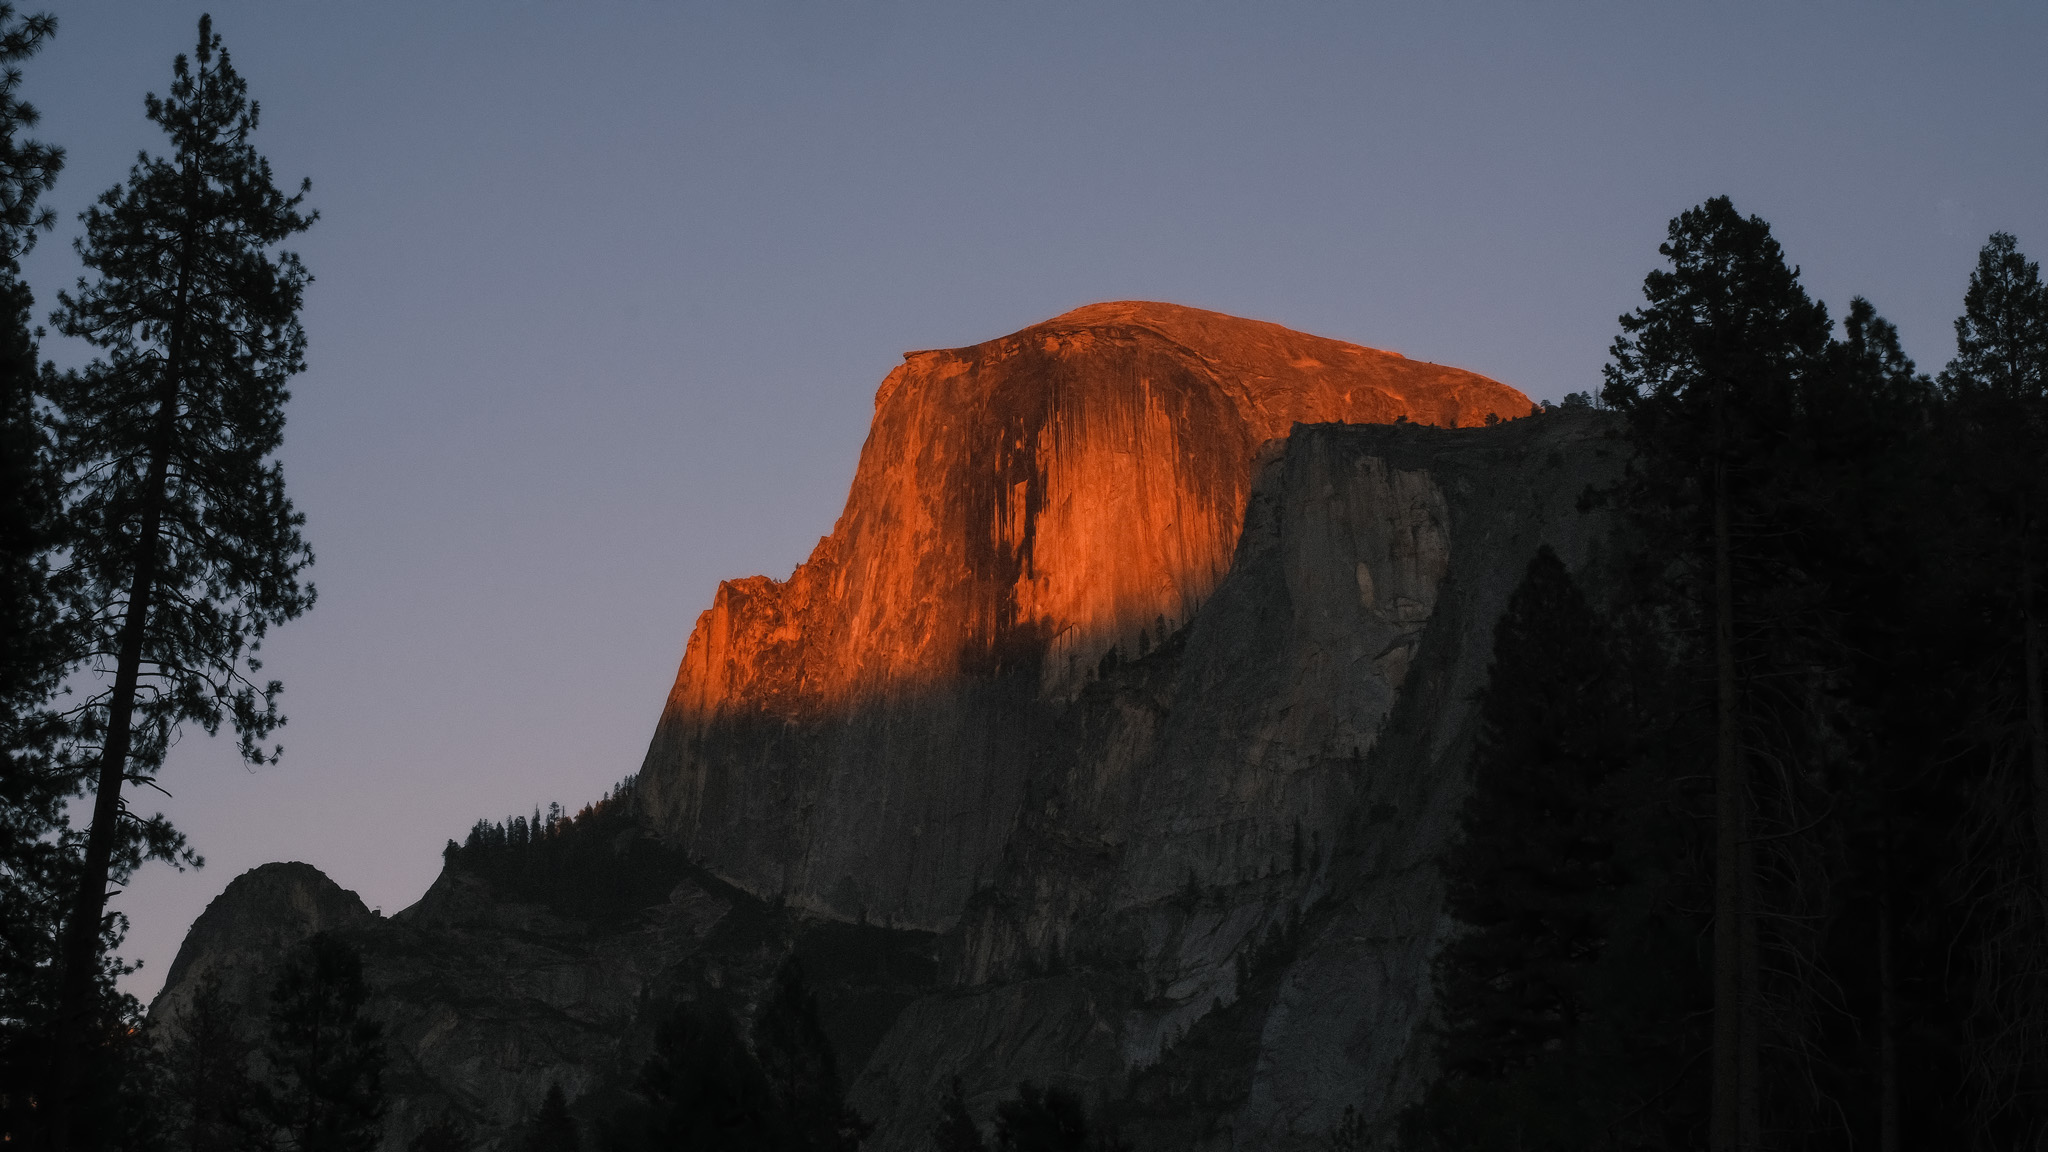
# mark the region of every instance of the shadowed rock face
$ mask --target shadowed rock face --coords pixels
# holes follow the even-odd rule
[[[235,878],[195,921],[167,973],[163,992],[151,1006],[152,1017],[182,1017],[203,980],[217,978],[228,1000],[257,1008],[267,1003],[272,964],[295,945],[317,932],[357,929],[378,920],[355,892],[343,889],[310,864],[278,861],[260,866]]]
[[[640,776],[656,817],[699,861],[751,891],[838,913],[941,930],[994,868],[1021,793],[1023,750],[1109,659],[1135,657],[1184,625],[1219,584],[1236,547],[1260,447],[1302,422],[1411,423],[1458,427],[1529,412],[1527,396],[1482,376],[1257,322],[1162,303],[1093,304],[998,340],[962,349],[912,353],[885,379],[846,508],[833,532],[785,582],[758,577],[724,583],[696,626]]]
[[[1454,835],[1496,623],[1534,553],[1547,544],[1599,594],[1612,584],[1608,516],[1580,495],[1619,476],[1627,450],[1608,414],[1581,410],[1472,430],[1352,425],[1300,426],[1263,458],[1229,572],[1189,623],[1147,654],[1109,669],[1049,722],[1035,747],[1000,863],[941,941],[945,990],[912,1003],[861,1071],[853,1102],[881,1121],[874,1148],[916,1149],[953,1074],[983,1116],[1022,1079],[1069,1085],[1148,1149],[1318,1149],[1348,1104],[1380,1139],[1429,1073],[1430,960],[1446,930],[1437,860]]]
[[[522,1126],[554,1084],[566,1091],[591,1148],[651,1046],[653,1029],[679,1001],[748,1017],[778,966],[794,955],[820,1003],[821,1023],[849,1068],[860,1068],[904,1006],[932,987],[935,972],[929,935],[806,919],[756,901],[704,874],[632,827],[601,828],[615,862],[556,888],[452,861],[420,901],[390,917],[378,916],[310,865],[270,863],[234,879],[196,922],[149,1013],[153,1031],[180,1029],[201,982],[216,977],[228,1002],[239,1009],[243,1039],[255,1051],[266,1033],[271,991],[292,948],[316,931],[329,931],[360,953],[371,995],[365,1010],[383,1029],[388,1059],[382,1079],[388,1103],[380,1152],[401,1152],[428,1124],[449,1119],[475,1138],[479,1152],[505,1152],[525,1146]]]

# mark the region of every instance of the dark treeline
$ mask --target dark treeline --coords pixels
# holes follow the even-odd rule
[[[499,822],[479,818],[461,844],[449,839],[443,854],[445,860],[477,871],[524,866],[546,867],[546,862],[573,844],[582,845],[637,828],[633,815],[636,779],[628,776],[602,797],[571,816],[559,803],[551,803],[545,814],[537,807],[531,816],[512,815]]]
[[[205,975],[174,1022],[151,1025],[125,1060],[121,1091],[105,1096],[110,1110],[91,1130],[106,1146],[148,1152],[371,1152],[382,1137],[384,1048],[381,1027],[365,1011],[369,996],[359,955],[344,939],[321,933],[300,944],[284,961],[262,1016],[254,1020],[222,990],[218,972]]]
[[[993,1149],[1003,1152],[1129,1152],[1133,1145],[1118,1133],[1091,1122],[1081,1096],[1063,1086],[1020,1082],[1014,1096],[997,1102],[991,1134]],[[935,1152],[990,1152],[992,1142],[970,1115],[959,1078],[955,1076],[941,1105],[940,1119],[929,1135]]]
[[[634,777],[627,777],[602,799],[571,815],[558,804],[528,816],[510,816],[500,822],[478,820],[462,843],[450,840],[443,851],[445,867],[482,878],[504,898],[546,905],[583,920],[606,921],[630,916],[665,899],[688,867],[681,854],[649,835],[638,814]]]
[[[1603,395],[1636,449],[1628,480],[1588,498],[1616,503],[1629,563],[1578,581],[1547,551],[1532,562],[1498,627],[1461,837],[1445,862],[1448,910],[1459,926],[1437,960],[1442,1071],[1402,1127],[1410,1149],[2040,1148],[2048,1137],[2048,745],[2043,723],[2041,607],[2048,420],[2048,294],[2011,236],[1996,234],[1982,250],[1956,325],[1957,353],[1937,378],[1918,371],[1868,301],[1854,299],[1839,327],[1805,293],[1764,223],[1718,198],[1674,220],[1642,309],[1623,319]]]
[[[598,1121],[602,1146],[610,1152],[687,1148],[727,1152],[855,1152],[874,1126],[847,1105],[835,1053],[820,1024],[816,1002],[794,960],[778,971],[745,1033],[732,1012],[715,1005],[681,1006],[657,1029],[654,1048],[624,1102]]]

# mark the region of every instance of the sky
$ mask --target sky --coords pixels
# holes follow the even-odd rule
[[[208,862],[193,872],[153,866],[113,903],[131,918],[129,991],[151,998],[192,920],[235,875],[270,860],[305,860],[389,915],[418,899],[438,872],[440,846],[479,818],[589,801],[638,768],[692,623],[725,577],[787,575],[839,515],[881,379],[906,350],[976,344],[1099,299],[1162,299],[1266,320],[1485,373],[1545,400],[1596,388],[1619,314],[1635,306],[1669,218],[1714,194],[1764,218],[1836,316],[1860,293],[1895,323],[1923,368],[1941,367],[1976,250],[1995,228],[2048,255],[2048,5],[1903,3],[1479,4],[814,0],[220,4],[209,9],[263,113],[255,140],[284,183],[310,176],[320,223],[293,244],[315,276],[304,306],[310,366],[294,383],[282,462],[316,556],[317,607],[272,635],[267,668],[285,682],[282,763],[247,769],[229,741],[189,731],[167,761],[159,803]],[[167,90],[173,55],[191,50],[202,5],[74,0],[23,85],[69,162],[48,202],[61,216],[24,268],[43,311],[78,277],[76,214],[163,138],[143,117],[143,94]],[[44,355],[74,365],[90,351],[53,335]]]

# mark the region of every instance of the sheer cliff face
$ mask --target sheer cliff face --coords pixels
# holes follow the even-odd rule
[[[696,626],[642,771],[643,784],[660,821],[699,860],[749,889],[841,913],[941,929],[993,870],[1020,798],[1026,748],[1055,706],[1073,698],[1113,651],[1129,659],[1181,628],[1219,584],[1237,544],[1260,446],[1304,422],[1471,424],[1530,411],[1522,393],[1474,374],[1260,323],[1171,305],[1128,302],[1088,306],[1004,338],[958,350],[913,353],[884,381],[847,505],[833,532],[785,582],[758,577],[724,583]]]

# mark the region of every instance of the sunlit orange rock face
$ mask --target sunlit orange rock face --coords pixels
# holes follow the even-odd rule
[[[834,530],[786,582],[757,577],[725,582],[693,631],[668,707],[671,716],[702,719],[733,710],[809,715],[944,680],[1021,666],[1037,669],[1048,695],[1072,691],[1112,645],[1153,641],[1188,617],[1225,571],[1240,528],[1257,447],[1299,423],[1422,423],[1457,427],[1528,414],[1530,400],[1510,387],[1469,372],[1211,312],[1161,303],[1121,302],[1086,306],[1004,338],[962,349],[911,353],[884,381],[847,505]]]
[[[1078,692],[1113,648],[1133,656],[1186,622],[1231,564],[1260,447],[1300,423],[1417,423],[1461,427],[1529,413],[1526,395],[1481,375],[1262,323],[1167,303],[1092,304],[999,339],[964,348],[911,353],[884,381],[845,509],[830,536],[783,582],[760,576],[725,582],[696,624],[642,775],[663,819],[709,865],[745,885],[802,897],[839,890],[921,922],[943,922],[941,889],[967,884],[969,877],[862,876],[849,860],[843,875],[824,875],[806,843],[834,835],[875,836],[900,817],[906,835],[924,837],[936,822],[1005,823],[1000,749],[980,751],[963,729],[989,726],[941,703],[974,685],[1000,681],[1050,707]],[[905,772],[919,781],[901,803],[933,809],[908,818],[899,809],[863,810],[878,823],[827,829],[854,816],[833,794],[906,788]],[[909,874],[970,868],[944,851]],[[906,902],[887,895],[900,886],[934,890]],[[1001,836],[995,826],[960,836],[977,844]],[[908,708],[926,717],[875,723]],[[994,805],[979,815],[942,809]],[[803,813],[777,815],[776,798]]]

